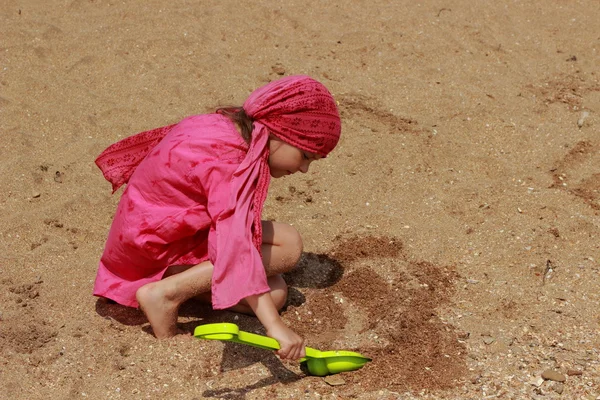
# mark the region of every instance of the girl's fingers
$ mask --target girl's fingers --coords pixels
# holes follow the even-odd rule
[[[288,352],[283,350],[284,349],[281,349],[276,352],[276,353],[280,359],[286,359],[288,355]]]
[[[304,345],[300,344],[301,345],[287,347],[280,349],[275,352],[280,359],[285,359],[296,360],[301,358],[305,356]]]
[[[300,353],[299,348],[294,348],[288,355],[290,359],[295,360],[300,358]]]

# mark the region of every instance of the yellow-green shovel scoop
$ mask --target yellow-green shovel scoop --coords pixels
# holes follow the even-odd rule
[[[305,364],[310,374],[317,376],[324,376],[337,373],[356,370],[360,368],[372,359],[363,356],[359,353],[348,351],[321,351],[308,347],[305,348],[306,357],[301,359],[300,362]],[[195,328],[194,336],[198,338],[216,340],[221,340],[244,344],[269,350],[276,350],[280,349],[280,345],[275,339],[268,337],[239,330],[238,325],[231,323],[216,323],[201,325]]]

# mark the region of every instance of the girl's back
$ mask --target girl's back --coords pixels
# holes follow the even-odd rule
[[[248,146],[229,119],[219,114],[207,114],[188,117],[176,125],[148,154],[131,175],[116,212],[101,261],[99,275],[104,278],[96,281],[94,294],[114,298],[114,294],[108,296],[107,290],[118,282],[120,300],[135,307],[135,291],[146,282],[143,278],[163,273],[170,264],[196,264],[206,260],[208,253],[207,240],[211,225],[211,216],[219,212],[219,208],[227,205],[227,197],[230,192],[228,185],[234,172],[245,157]]]

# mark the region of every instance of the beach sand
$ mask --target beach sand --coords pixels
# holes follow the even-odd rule
[[[600,9],[596,1],[425,1],[271,2],[195,1],[7,0],[0,5],[0,399],[429,399],[542,398],[596,399],[600,394],[600,249],[600,78]],[[224,105],[241,104],[253,89],[280,76],[305,73],[323,82],[337,99],[344,123],[341,143],[328,158],[313,164],[309,173],[272,181],[263,217],[293,224],[303,234],[305,253],[297,270],[285,276],[292,287],[283,319],[315,348],[354,350],[373,358],[363,369],[337,375],[338,383],[304,374],[296,363],[279,361],[272,352],[186,336],[160,341],[153,337],[143,313],[94,298],[91,293],[97,266],[118,200],[93,162],[100,152],[118,139]],[[187,333],[202,323],[234,322],[246,331],[263,332],[258,320],[192,303],[183,306],[179,323]],[[556,371],[561,382],[540,378],[545,370]]]

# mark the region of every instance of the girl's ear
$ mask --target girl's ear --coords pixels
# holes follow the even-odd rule
[[[278,138],[275,136],[271,134],[269,136],[269,140],[268,145],[270,153],[272,154],[277,150],[279,149],[283,142]]]

